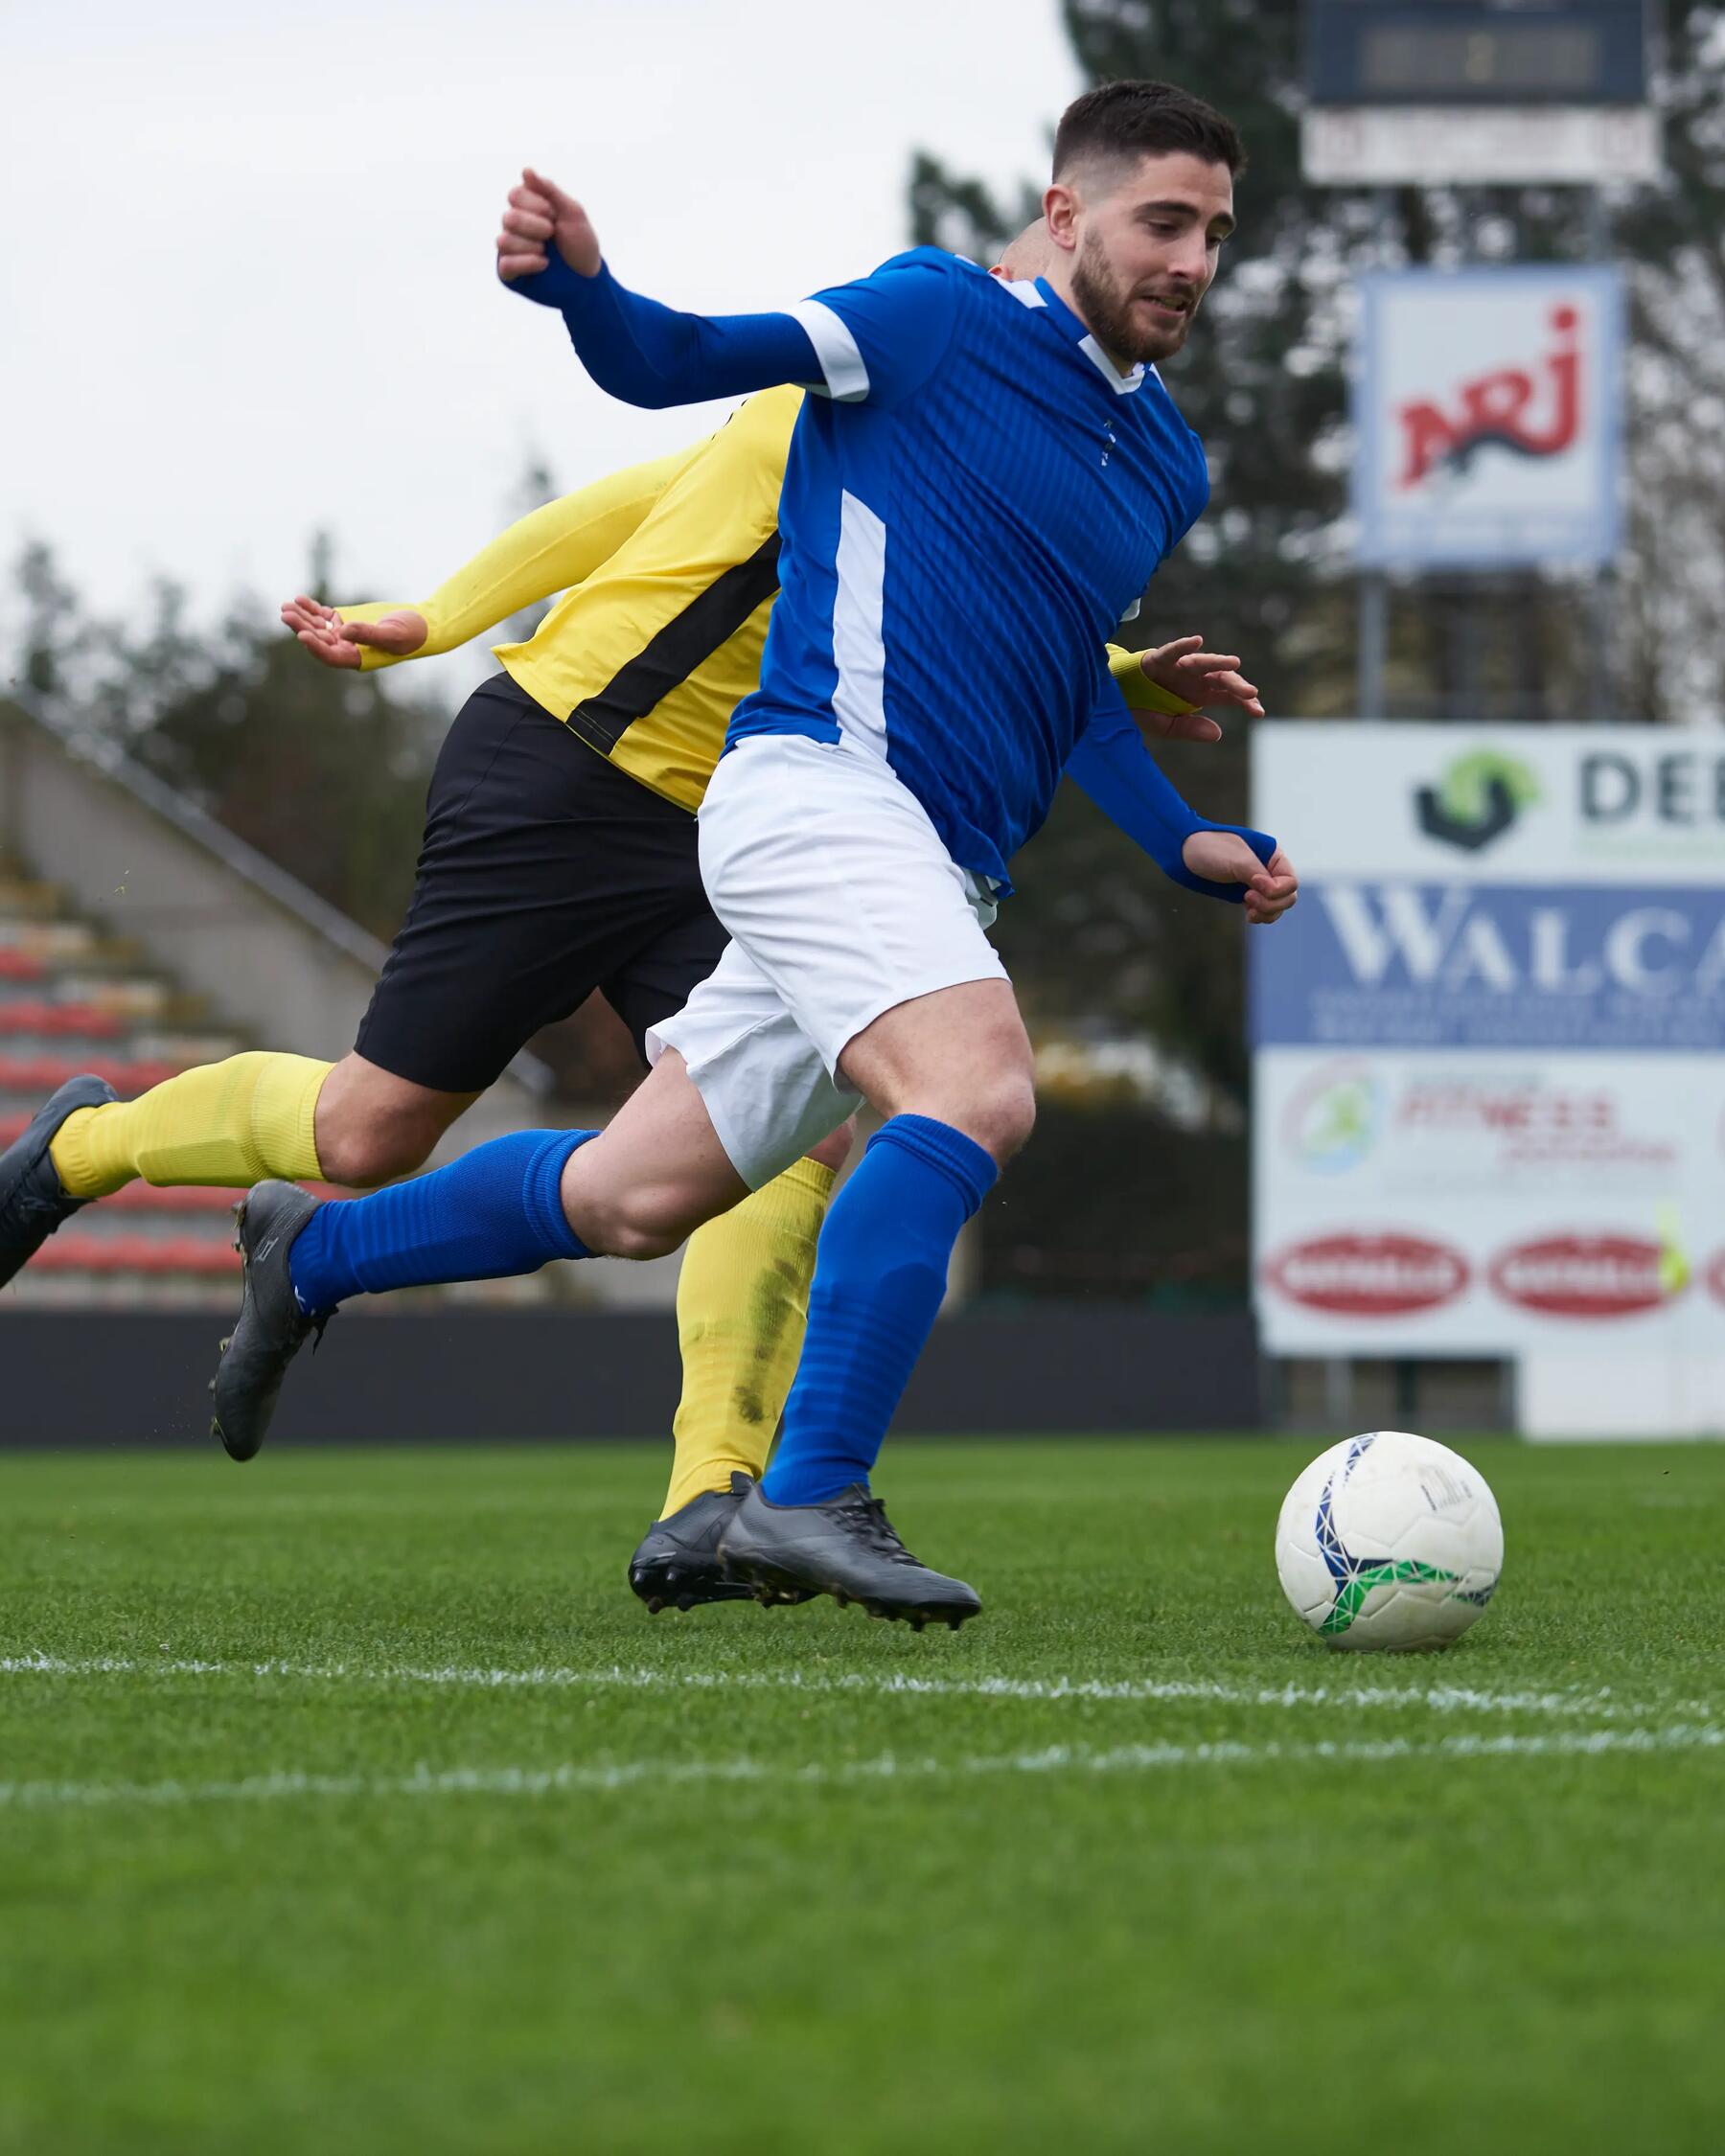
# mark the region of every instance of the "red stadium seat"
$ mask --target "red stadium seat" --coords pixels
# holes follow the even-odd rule
[[[81,1059],[49,1055],[11,1056],[0,1053],[0,1090],[45,1095],[87,1067]],[[143,1059],[110,1064],[103,1073],[123,1096],[145,1091],[189,1067],[183,1059]]]
[[[16,1034],[57,1036],[76,1035],[95,1039],[112,1040],[130,1030],[134,1022],[126,1013],[85,1002],[52,1002],[33,998],[0,1002],[0,1035]]]
[[[136,1181],[99,1202],[104,1209],[114,1208],[153,1213],[218,1213],[232,1210],[242,1194],[237,1188],[206,1186],[154,1186]],[[319,1198],[341,1198],[352,1194],[326,1184],[306,1183],[301,1186]]]
[[[218,1214],[230,1211],[242,1194],[231,1188],[204,1186],[155,1186],[136,1181],[99,1202],[104,1208],[156,1214]]]
[[[240,1254],[225,1241],[191,1236],[157,1238],[141,1235],[99,1236],[63,1231],[50,1240],[31,1261],[31,1271],[51,1273],[112,1274],[227,1276],[240,1271]]]

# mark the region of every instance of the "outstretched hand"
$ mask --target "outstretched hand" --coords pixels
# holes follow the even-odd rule
[[[1244,710],[1249,716],[1262,718],[1264,711],[1255,687],[1239,673],[1240,657],[1205,651],[1203,636],[1194,633],[1140,654],[1140,671],[1161,688],[1189,703],[1204,705],[1229,704]],[[1205,739],[1219,738],[1219,727],[1212,732],[1189,737]],[[1142,721],[1158,715],[1140,712],[1135,715]]]
[[[602,258],[597,236],[582,205],[530,168],[523,168],[520,183],[511,190],[495,244],[499,278],[509,283],[548,268],[553,247],[567,266],[586,278],[598,274]]]
[[[1292,863],[1278,847],[1268,864],[1261,863],[1245,839],[1230,832],[1201,831],[1187,837],[1182,848],[1182,861],[1190,873],[1220,883],[1245,883],[1244,909],[1251,925],[1272,925],[1297,903],[1299,880]]]
[[[425,618],[414,609],[399,608],[372,623],[345,622],[337,610],[304,594],[281,606],[281,619],[306,649],[322,663],[334,668],[358,669],[362,664],[361,646],[370,646],[399,657],[410,655],[425,644],[428,631]]]

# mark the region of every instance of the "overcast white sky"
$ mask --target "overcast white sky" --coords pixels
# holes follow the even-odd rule
[[[658,296],[700,308],[766,307],[865,269],[905,243],[906,172],[914,144],[1002,184],[1041,169],[1053,118],[1080,84],[1051,0],[560,0],[453,6],[443,0],[142,5],[130,0],[0,0],[0,262],[5,265],[0,357],[0,538],[10,558],[26,534],[51,539],[93,609],[132,611],[150,575],[166,572],[191,585],[201,615],[242,585],[273,599],[300,586],[314,528],[333,527],[343,596],[417,596],[500,525],[532,448],[564,488],[700,433],[702,415],[639,413],[609,401],[580,375],[557,319],[500,291],[490,250],[504,192],[522,161],[537,163],[586,200],[618,274]]]

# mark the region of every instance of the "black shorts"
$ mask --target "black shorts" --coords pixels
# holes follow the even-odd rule
[[[716,964],[727,939],[706,900],[699,872],[696,818],[613,767],[501,674],[469,697],[443,745],[428,791],[426,823],[414,894],[357,1034],[356,1052],[397,1076],[444,1092],[476,1092],[488,1089],[539,1028],[567,1016],[598,988],[626,1023],[640,1052],[647,1028],[678,1010]]]

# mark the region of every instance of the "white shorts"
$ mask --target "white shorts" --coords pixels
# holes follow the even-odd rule
[[[837,1073],[842,1050],[875,1019],[899,1004],[964,982],[1008,977],[986,934],[997,908],[977,878],[954,864],[924,810],[885,763],[846,744],[829,745],[795,734],[748,738],[721,759],[699,814],[701,865],[709,900],[732,940],[715,971],[679,1012],[646,1034],[650,1061],[671,1047],[682,1054],[727,1156],[749,1187],[759,1188],[839,1127],[861,1102]]]

